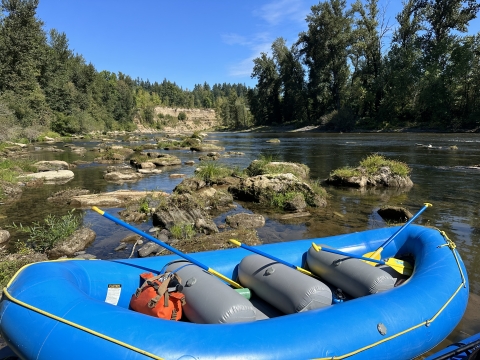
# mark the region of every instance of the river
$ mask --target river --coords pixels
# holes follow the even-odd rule
[[[369,154],[378,153],[388,158],[403,161],[412,168],[411,178],[415,185],[410,190],[386,189],[367,190],[326,188],[329,195],[327,207],[314,218],[298,221],[280,222],[266,212],[266,225],[257,231],[260,239],[266,243],[328,236],[388,226],[376,212],[382,205],[395,205],[407,207],[414,215],[427,202],[434,204],[416,220],[416,224],[435,226],[444,231],[455,242],[467,268],[470,284],[470,306],[462,321],[444,344],[459,340],[480,330],[480,319],[478,313],[480,302],[480,227],[479,219],[480,187],[480,169],[467,167],[480,164],[480,136],[475,134],[381,133],[341,134],[299,133],[210,133],[206,139],[230,151],[243,152],[246,156],[223,158],[218,162],[243,168],[262,154],[270,155],[279,160],[306,164],[310,169],[310,177],[314,179],[326,179],[332,170],[345,166],[355,166]],[[60,207],[52,207],[44,198],[61,189],[77,187],[89,189],[93,192],[113,191],[119,189],[150,190],[154,189],[170,192],[182,179],[172,179],[168,176],[174,172],[192,176],[195,166],[182,165],[164,170],[162,174],[149,176],[133,184],[108,184],[102,177],[105,165],[91,163],[74,168],[75,178],[65,185],[46,185],[40,188],[26,188],[19,203],[0,205],[0,228],[15,222],[27,225],[34,221],[42,221],[48,213],[63,215],[68,209]],[[86,251],[103,259],[128,257],[129,253],[112,251],[127,232],[90,210],[85,210],[84,220],[97,234],[97,239]],[[32,155],[39,160],[64,160],[70,163],[78,159],[92,161],[95,154],[89,151],[82,157],[71,152],[55,153],[39,150]],[[198,164],[199,153],[183,150],[171,150],[172,154],[178,156],[182,161],[193,160]],[[76,146],[94,147],[98,142],[75,141]],[[223,222],[225,214],[215,219],[217,223]],[[152,225],[147,223],[138,227],[146,230]],[[280,139],[279,143],[267,143],[272,138]],[[108,209],[109,213],[115,214],[121,209]],[[243,211],[242,206],[238,206],[235,212]]]

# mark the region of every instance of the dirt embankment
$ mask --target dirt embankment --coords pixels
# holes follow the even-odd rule
[[[166,132],[189,132],[210,130],[216,127],[218,123],[214,109],[199,109],[177,108],[163,107],[159,106],[154,109],[155,113],[155,121],[161,122],[163,126],[162,130]],[[145,124],[141,124],[138,120],[136,121],[138,130],[143,131],[149,131]],[[182,111],[187,116],[186,120],[177,120],[179,115]],[[158,115],[162,116],[161,119]],[[169,120],[169,118],[175,120]]]

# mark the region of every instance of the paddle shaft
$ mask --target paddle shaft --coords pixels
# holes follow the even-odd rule
[[[263,251],[259,250],[255,248],[244,244],[236,240],[232,239],[228,240],[233,244],[260,255],[287,266],[299,271],[307,275],[314,277],[316,277],[316,275],[307,270],[289,263],[276,257],[263,252]]]
[[[433,205],[429,203],[425,203],[423,207],[409,220],[398,230],[380,246],[376,251],[371,254],[371,258],[374,258],[380,255],[380,254],[387,245],[402,231],[411,223],[425,210],[430,206],[432,206]]]
[[[368,264],[372,266],[376,266],[376,264],[386,265],[390,267],[401,274],[407,275],[411,275],[413,271],[412,266],[406,262],[402,260],[391,258],[386,261],[369,258],[363,256],[359,256],[341,251],[328,248],[321,247],[314,243],[312,243],[312,247],[317,251],[323,251],[361,260]]]
[[[174,248],[154,237],[136,228],[101,210],[95,206],[93,206],[92,209],[101,215],[118,224],[151,241],[156,243],[175,254],[194,264],[225,281],[231,285],[238,289],[244,288],[239,284],[225,276],[210,268],[194,259],[188,255]]]
[[[376,263],[383,265],[386,265],[386,262],[382,260],[378,260],[365,257],[348,253],[333,249],[322,247],[316,244],[312,243],[312,245],[316,251],[323,251],[340,255],[344,256],[358,259]]]

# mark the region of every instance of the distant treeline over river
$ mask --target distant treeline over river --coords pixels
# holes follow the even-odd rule
[[[466,265],[470,282],[471,302],[479,303],[480,286],[480,169],[472,166],[480,164],[480,134],[378,133],[342,134],[308,133],[210,133],[205,139],[230,151],[243,152],[245,156],[222,158],[218,162],[243,169],[262,154],[270,155],[279,160],[306,164],[310,169],[310,177],[314,179],[326,179],[332,170],[345,166],[357,166],[360,160],[373,153],[378,153],[388,158],[403,161],[412,168],[411,178],[415,185],[409,190],[389,189],[373,189],[365,190],[326,187],[329,196],[327,207],[314,217],[286,222],[276,220],[269,213],[265,213],[266,225],[257,231],[260,238],[264,243],[321,237],[388,226],[377,214],[377,210],[384,205],[404,206],[414,214],[427,202],[434,204],[416,220],[416,224],[435,226],[444,231],[455,243]],[[171,172],[192,175],[195,167],[184,165],[166,169],[161,174],[149,176],[133,184],[108,184],[102,177],[106,165],[91,163],[74,168],[75,179],[64,185],[46,185],[41,188],[25,189],[22,199],[14,205],[0,205],[0,228],[15,222],[27,225],[34,221],[42,221],[48,213],[64,214],[69,208],[52,207],[45,199],[51,194],[62,189],[77,187],[88,189],[93,192],[113,191],[119,189],[151,190],[156,189],[170,192],[183,179],[170,179]],[[103,259],[128,257],[131,252],[113,252],[115,248],[127,232],[90,210],[86,210],[84,220],[97,234],[97,239],[86,251]],[[452,341],[467,333],[480,332],[480,322],[478,311],[468,312],[453,336]],[[83,158],[69,151],[58,153],[39,151],[33,153],[38,160],[60,159],[69,162],[79,159],[90,161],[96,154],[88,151]],[[186,150],[171,150],[172,154],[178,156],[182,161],[193,160],[198,164],[199,154]],[[78,140],[74,145],[89,147],[96,146],[99,142],[85,142]],[[233,212],[249,211],[239,205]],[[218,223],[223,223],[224,214],[214,220]],[[280,139],[279,143],[267,143],[272,138]],[[120,209],[107,209],[115,216]],[[139,225],[145,231],[152,223]]]

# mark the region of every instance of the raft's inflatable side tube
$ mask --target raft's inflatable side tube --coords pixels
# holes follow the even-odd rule
[[[319,276],[327,282],[339,288],[346,293],[355,298],[377,293],[393,288],[396,281],[389,273],[379,268],[370,265],[358,259],[323,251],[317,251],[310,246],[307,256],[307,263],[310,270],[315,274]],[[323,244],[322,247],[328,247]]]
[[[197,266],[186,261],[175,261],[166,268],[166,271],[174,271],[178,269],[176,273],[180,276],[184,294],[186,299],[186,303],[183,308],[184,314],[191,322],[205,324],[219,324],[245,322],[256,320],[256,312],[254,306],[244,297],[214,276]]]
[[[262,299],[287,314],[291,314],[324,307],[332,304],[332,293],[329,287],[320,281],[301,273],[294,269],[259,255],[249,255],[242,260],[238,267],[238,275],[240,283],[251,290]]]

